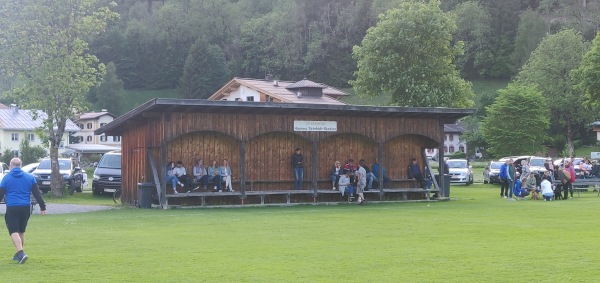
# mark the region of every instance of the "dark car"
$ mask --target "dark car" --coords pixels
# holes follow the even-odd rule
[[[70,192],[75,192],[73,191],[81,192],[84,180],[83,172],[80,167],[76,166],[75,159],[59,158],[58,160],[60,173],[62,176],[65,183],[68,187]],[[31,174],[36,178],[39,188],[44,194],[51,190],[51,160],[48,158],[42,160],[35,170]]]
[[[112,193],[116,191],[121,189],[121,150],[109,152],[103,155],[94,172],[92,186],[92,190],[94,195],[99,195],[105,192],[109,192]]]
[[[503,163],[505,162],[499,161],[490,161],[486,167],[485,168],[483,174],[484,184],[489,183],[491,184],[496,183],[500,183],[499,172],[500,174],[500,169]]]

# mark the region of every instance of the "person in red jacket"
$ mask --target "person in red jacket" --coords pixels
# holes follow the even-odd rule
[[[564,196],[563,196],[565,200],[567,199],[568,195],[567,193],[570,192],[570,198],[573,198],[573,182],[575,182],[576,177],[574,169],[574,165],[569,161],[565,161],[565,170],[566,170],[570,173],[571,177],[569,182],[566,185],[566,189],[567,187],[568,188],[568,192],[565,188],[564,192]]]

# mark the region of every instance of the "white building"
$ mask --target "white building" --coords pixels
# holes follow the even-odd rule
[[[19,154],[20,143],[27,138],[31,146],[36,146],[36,145],[44,147],[42,141],[39,136],[35,133],[35,129],[43,126],[43,120],[47,117],[46,113],[38,110],[29,110],[21,109],[16,105],[12,105],[7,109],[0,109],[0,152],[3,152],[7,149],[12,150],[17,157]],[[71,120],[67,120],[65,130],[59,150],[59,154],[65,151],[65,146],[69,144],[69,132],[76,132],[80,129]],[[36,111],[38,115],[37,119],[34,120],[32,115],[33,111]]]
[[[454,153],[459,152],[467,153],[468,151],[466,140],[460,138],[464,130],[464,126],[459,123],[454,124],[445,124],[444,127],[445,136],[444,145],[444,156],[450,155]],[[426,156],[431,157],[437,156],[438,152],[438,149],[426,149]]]
[[[95,135],[93,131],[113,121],[116,116],[103,109],[101,112],[90,112],[81,114],[75,122],[80,129],[80,131],[74,135],[78,140],[78,144],[95,144],[121,148],[121,136],[115,136]]]

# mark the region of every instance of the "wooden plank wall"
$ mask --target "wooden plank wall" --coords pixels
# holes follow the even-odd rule
[[[329,180],[330,175],[330,171],[336,160],[341,162],[343,166],[349,159],[353,159],[356,165],[360,159],[365,159],[367,165],[372,169],[371,165],[377,155],[377,144],[372,140],[364,136],[356,134],[338,134],[326,138],[321,141],[318,146],[319,152],[319,180]],[[319,189],[331,189],[331,184],[328,182],[319,182]]]
[[[299,147],[303,149],[302,154],[303,154],[305,167],[310,168],[311,160],[310,144],[308,140],[299,135],[292,133],[278,132],[261,135],[247,142],[246,147],[246,170],[247,180],[250,184],[247,190],[286,190],[293,189],[293,173],[291,163],[291,158],[295,148]],[[269,183],[259,182],[253,183],[257,180],[262,181],[268,180],[277,181],[290,181],[285,183]],[[304,180],[310,180],[311,176],[310,170],[304,170]]]

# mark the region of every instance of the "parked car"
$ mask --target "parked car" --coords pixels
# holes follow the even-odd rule
[[[105,192],[109,192],[111,193],[121,189],[121,150],[109,152],[103,155],[94,172],[92,186],[92,191],[94,195],[99,195]]]
[[[75,192],[73,191],[81,192],[86,178],[82,169],[77,166],[74,159],[60,158],[58,160],[60,173],[62,176],[65,183],[68,187],[70,192]],[[51,190],[51,160],[48,158],[42,160],[36,169],[31,174],[36,178],[39,188],[44,194]]]
[[[1,170],[0,175],[0,181],[2,180],[5,175],[6,174],[10,171],[9,167],[6,163],[2,162],[0,162],[0,166]]]
[[[449,159],[446,163],[448,167],[451,178],[451,183],[463,183],[467,185],[473,184],[473,180],[474,180],[473,176],[472,167],[466,159]]]
[[[32,163],[21,167],[22,171],[29,173],[31,173],[38,167],[39,163],[39,162],[37,163]]]
[[[485,168],[483,174],[484,184],[489,183],[491,184],[496,183],[500,183],[499,172],[500,174],[500,169],[503,163],[505,162],[499,161],[490,161],[486,167]]]
[[[544,165],[549,158],[545,157],[531,156],[522,156],[515,159],[514,158],[514,163],[516,168],[519,173],[522,173],[521,164],[522,161],[525,160],[528,162],[531,174],[532,173],[534,173],[542,175],[546,170]]]

